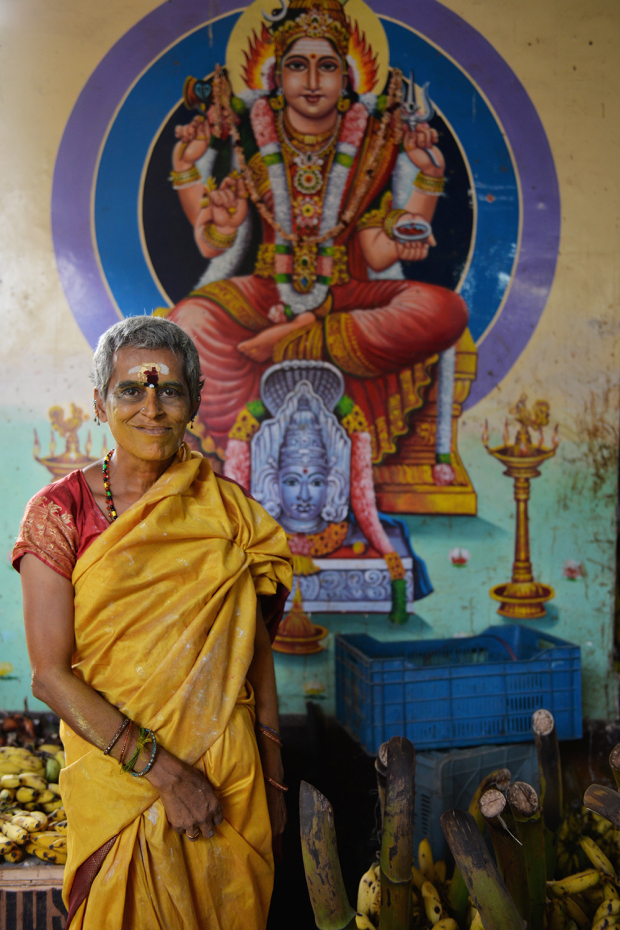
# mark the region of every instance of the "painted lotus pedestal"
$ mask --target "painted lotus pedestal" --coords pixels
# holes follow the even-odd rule
[[[519,424],[514,443],[510,444],[507,423],[503,435],[504,445],[489,449],[488,426],[486,422],[482,440],[489,453],[507,467],[504,474],[514,479],[514,497],[516,504],[515,552],[511,582],[495,585],[490,591],[491,597],[501,602],[497,613],[514,620],[529,620],[545,616],[545,602],[553,598],[555,593],[551,586],[534,581],[530,556],[528,503],[530,495],[530,481],[540,475],[539,467],[547,460],[554,456],[558,445],[557,424],[553,434],[551,447],[544,447],[543,428],[549,421],[549,407],[545,401],[536,401],[531,412],[526,407],[527,396],[523,395],[511,411]],[[532,442],[530,428],[538,429],[540,436],[538,446]]]

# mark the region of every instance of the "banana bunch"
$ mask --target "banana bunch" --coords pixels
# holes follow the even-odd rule
[[[378,926],[381,903],[381,893],[380,866],[374,862],[362,876],[359,883],[357,901],[357,914],[356,921],[358,930],[368,930]]]
[[[14,746],[0,747],[0,810],[19,806],[29,811],[39,810],[48,815],[61,806],[60,791],[58,784],[58,777],[61,769],[64,765],[64,753],[58,745],[49,744],[40,747],[37,754],[25,748]]]
[[[57,821],[38,811],[16,810],[10,815],[4,814],[0,815],[0,853],[8,863],[20,862],[29,854],[37,856],[41,860],[61,865],[66,862],[67,836],[67,821]]]
[[[586,867],[591,858],[586,847],[594,843],[609,862],[615,872],[620,872],[620,832],[603,816],[582,808],[570,810],[559,827],[558,836],[557,876],[562,877]]]

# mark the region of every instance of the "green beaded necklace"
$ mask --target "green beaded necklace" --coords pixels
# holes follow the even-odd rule
[[[109,464],[112,456],[115,450],[113,449],[108,452],[103,461],[102,466],[104,488],[106,495],[106,505],[112,522],[117,519],[118,515],[115,508],[109,481]]]

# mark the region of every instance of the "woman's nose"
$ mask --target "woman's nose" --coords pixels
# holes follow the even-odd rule
[[[157,416],[161,411],[161,402],[157,390],[149,386],[146,391],[146,397],[144,405],[142,409],[147,416]]]

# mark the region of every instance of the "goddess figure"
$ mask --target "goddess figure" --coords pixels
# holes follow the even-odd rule
[[[394,437],[404,434],[413,391],[405,375],[421,361],[454,345],[465,329],[469,311],[460,295],[439,286],[396,278],[393,272],[398,262],[422,261],[435,242],[430,228],[438,199],[444,188],[445,162],[430,124],[406,120],[401,72],[385,70],[383,94],[370,93],[379,69],[371,48],[345,13],[341,0],[281,0],[283,9],[268,16],[249,43],[242,77],[248,90],[234,90],[227,72],[218,67],[211,81],[186,81],[185,103],[202,111],[186,126],[178,127],[171,178],[202,254],[211,261],[208,272],[198,287],[168,313],[191,336],[199,349],[205,381],[196,429],[204,450],[226,458],[229,438],[248,438],[242,421],[247,402],[258,398],[261,375],[272,363],[290,359],[328,361],[340,369],[358,422],[382,437],[382,448],[394,449]],[[261,241],[252,274],[240,274],[253,235],[252,224],[261,223]]]

